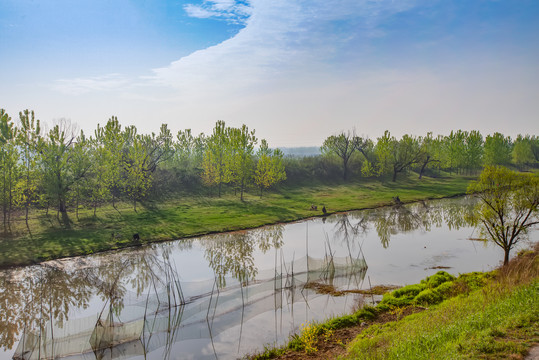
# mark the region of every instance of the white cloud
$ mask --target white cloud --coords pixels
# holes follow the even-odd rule
[[[198,18],[210,18],[221,19],[233,23],[243,24],[251,14],[251,7],[241,2],[237,2],[234,0],[205,0],[201,5],[189,4],[184,5],[184,9],[188,16]]]
[[[343,0],[339,1],[313,0],[294,1],[284,0],[251,0],[250,5],[251,16],[246,20],[246,26],[234,37],[215,46],[195,52],[170,64],[169,66],[153,70],[155,82],[177,88],[183,95],[201,91],[206,96],[213,91],[230,93],[235,90],[246,92],[272,85],[279,79],[288,79],[292,76],[302,79],[316,77],[332,71],[342,71],[341,64],[351,61],[350,52],[360,57],[364,39],[373,36],[383,36],[382,32],[376,29],[377,25],[387,17],[395,13],[408,9],[413,5],[413,1],[371,0]],[[230,13],[236,14],[239,6],[245,6],[231,0],[208,0],[199,6],[190,4],[185,7],[190,15],[201,17],[225,17]],[[340,23],[340,28],[334,29],[336,21]]]
[[[64,79],[56,80],[52,87],[55,90],[65,94],[78,95],[93,92],[107,92],[116,91],[120,89],[125,89],[130,83],[129,79],[119,74],[110,74],[101,76],[84,78]]]
[[[196,5],[190,4],[188,4],[184,6],[184,10],[185,10],[188,16],[198,18],[208,18],[212,17],[219,16],[219,13],[214,11],[209,10]]]

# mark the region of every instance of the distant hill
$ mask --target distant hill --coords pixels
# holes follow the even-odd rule
[[[321,154],[320,149],[320,147],[280,147],[279,149],[282,151],[285,156],[293,157],[297,157],[316,156]]]

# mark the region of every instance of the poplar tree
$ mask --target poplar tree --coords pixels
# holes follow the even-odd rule
[[[2,197],[3,222],[4,232],[7,232],[10,224],[10,220],[13,201],[13,197],[14,187],[17,179],[18,171],[19,154],[18,147],[16,143],[17,137],[17,129],[8,114],[4,109],[0,109],[0,166],[2,186],[1,199]]]
[[[40,134],[41,130],[40,125],[40,121],[35,119],[34,111],[30,111],[27,109],[19,113],[20,126],[17,139],[21,149],[22,164],[24,168],[23,173],[23,182],[20,193],[18,195],[18,200],[25,209],[25,221],[28,228],[28,218],[29,208],[32,203],[37,197],[38,172],[37,155],[38,146],[41,137]]]
[[[260,197],[262,197],[263,189],[267,189],[277,183],[286,179],[286,175],[283,162],[283,153],[279,148],[272,151],[269,148],[266,140],[262,138],[260,147],[256,154],[258,159],[254,176],[254,182],[260,189]]]
[[[512,142],[510,137],[505,137],[502,133],[497,132],[492,135],[488,135],[485,140],[484,149],[484,165],[507,165],[511,162],[512,148]]]
[[[148,148],[145,144],[151,143],[151,139],[144,139],[143,136],[138,135],[133,138],[133,141],[128,148],[127,155],[124,162],[124,168],[126,180],[125,185],[127,194],[131,199],[133,203],[133,207],[134,211],[137,211],[136,204],[139,201],[145,196],[147,191],[151,187],[152,167],[156,164],[152,163],[151,154]]]
[[[257,143],[257,139],[255,136],[255,131],[250,131],[246,125],[242,125],[242,128],[232,128],[228,130],[231,147],[230,145],[231,150],[229,158],[229,163],[230,171],[228,172],[229,176],[229,181],[235,184],[240,190],[240,199],[243,201],[244,190],[251,179],[253,171],[253,157],[254,147]]]
[[[206,149],[204,153],[202,167],[203,168],[202,177],[203,183],[208,186],[218,186],[218,196],[221,197],[222,185],[228,177],[227,156],[230,150],[230,142],[226,132],[225,121],[219,120],[214,127],[212,135],[208,139]]]
[[[108,188],[106,169],[106,161],[107,157],[106,150],[99,139],[99,124],[98,128],[95,132],[97,138],[89,140],[89,155],[92,166],[91,169],[91,174],[87,179],[87,183],[89,190],[89,199],[93,209],[93,215],[96,216],[97,206],[107,201],[110,196],[110,192]]]
[[[67,203],[75,184],[81,180],[85,175],[90,166],[86,156],[86,139],[82,130],[77,139],[74,129],[69,122],[63,121],[61,123],[54,126],[40,145],[41,158],[43,166],[44,187],[48,195],[49,200],[56,202],[58,218],[60,220],[60,213],[65,226],[69,226],[69,219],[67,211]]]
[[[116,209],[116,198],[122,189],[123,183],[122,165],[125,145],[127,140],[131,135],[123,130],[116,116],[112,116],[104,127],[97,126],[96,137],[102,147],[102,151],[101,158],[103,166],[103,180],[112,198],[112,205]]]
[[[529,135],[523,136],[519,134],[515,140],[513,145],[512,156],[512,162],[520,168],[518,169],[522,169],[526,166],[532,165],[537,162],[534,155],[533,150],[533,139]]]
[[[386,130],[383,136],[378,139],[374,150],[378,163],[377,175],[384,175],[390,173],[392,170],[391,158],[394,146],[395,138],[391,136],[390,131]]]
[[[464,154],[466,167],[469,171],[478,169],[481,167],[483,158],[483,137],[479,131],[473,130],[467,134],[465,141],[465,147]]]
[[[448,168],[451,172],[455,169],[458,173],[458,169],[462,166],[462,161],[464,158],[464,154],[466,134],[461,130],[456,131],[452,131],[449,135],[444,137],[444,151],[446,155],[445,160],[446,160],[445,167]]]

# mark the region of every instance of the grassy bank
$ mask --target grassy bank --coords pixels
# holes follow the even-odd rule
[[[443,272],[434,275],[415,285],[410,285],[385,295],[381,303],[375,308],[367,308],[348,316],[331,320],[325,323],[306,326],[301,334],[293,338],[287,347],[269,350],[254,358],[259,359],[279,358],[288,359],[327,358],[360,359],[523,359],[533,345],[539,345],[539,244],[534,250],[521,253],[505,267],[489,273],[474,273],[461,275],[457,278]]]
[[[329,213],[357,209],[369,208],[391,204],[393,197],[398,196],[404,202],[444,197],[465,193],[470,178],[454,176],[418,179],[415,173],[396,182],[375,180],[335,184],[321,184],[284,187],[265,194],[262,198],[249,193],[243,202],[231,193],[220,198],[204,196],[188,195],[156,203],[143,203],[135,213],[130,203],[120,203],[114,208],[110,206],[99,208],[95,217],[92,209],[80,209],[78,218],[70,211],[71,223],[69,230],[59,224],[53,211],[46,215],[44,210],[32,212],[28,229],[21,215],[12,222],[11,233],[3,235],[0,241],[0,267],[29,264],[61,257],[89,254],[133,245],[133,234],[139,234],[142,243],[175,239],[211,233],[251,228],[267,224],[292,221],[322,215],[321,209],[324,204]],[[317,211],[311,210],[311,204],[319,205]]]

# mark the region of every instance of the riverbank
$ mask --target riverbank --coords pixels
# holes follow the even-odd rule
[[[439,359],[444,358],[459,359],[524,359],[531,349],[539,344],[539,257],[539,243],[532,250],[522,252],[511,261],[509,265],[488,273],[461,274],[457,279],[441,272],[426,279],[419,284],[407,286],[384,296],[383,301],[374,308],[368,307],[347,316],[333,319],[321,324],[308,324],[303,327],[302,333],[292,338],[288,345],[282,348],[267,350],[251,359],[329,359],[338,357],[344,359]]]
[[[262,197],[249,193],[243,202],[231,193],[220,198],[191,195],[155,203],[143,203],[135,213],[130,203],[118,203],[115,209],[111,206],[99,208],[95,217],[92,209],[79,209],[78,218],[72,210],[69,229],[60,224],[52,211],[47,214],[43,210],[31,212],[29,227],[27,228],[22,214],[12,222],[11,232],[3,235],[0,241],[0,267],[26,265],[63,257],[84,255],[154,242],[171,240],[213,233],[246,229],[274,223],[289,222],[322,215],[323,206],[331,213],[390,205],[396,195],[404,203],[459,195],[464,194],[471,177],[451,176],[418,180],[416,174],[412,173],[396,182],[375,180],[334,184],[320,184],[285,187],[267,193]],[[139,240],[134,239],[134,234],[138,234]],[[316,205],[317,209],[313,210],[310,205]]]

